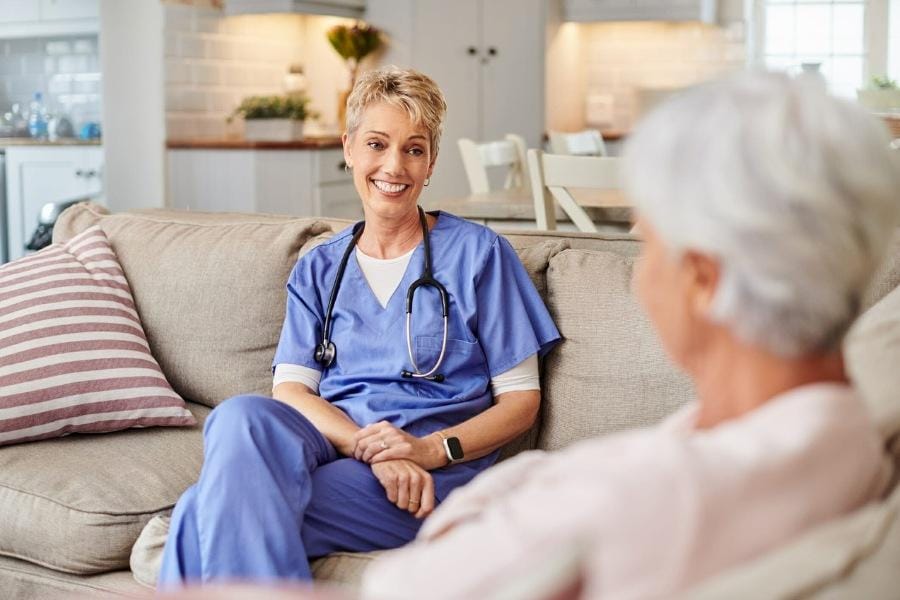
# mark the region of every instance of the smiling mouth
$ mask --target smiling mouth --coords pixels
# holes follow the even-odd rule
[[[392,183],[373,179],[372,182],[375,187],[382,192],[388,194],[398,194],[406,190],[409,186],[408,184]]]

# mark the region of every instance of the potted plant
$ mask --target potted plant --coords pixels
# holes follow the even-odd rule
[[[898,89],[896,81],[890,79],[885,76],[877,77],[872,78],[868,86],[864,89],[858,90],[857,95],[859,102],[871,110],[877,112],[890,112],[900,110],[900,89]]]
[[[290,95],[292,96],[254,96],[245,98],[229,117],[229,122],[236,116],[242,116],[245,121],[245,139],[252,140],[287,141],[302,139],[303,133],[303,124],[306,119],[315,116],[308,108],[309,100],[306,96]]]
[[[339,91],[338,102],[338,123],[343,129],[347,98],[355,83],[361,61],[382,45],[381,32],[376,28],[358,20],[353,26],[337,25],[329,29],[326,34],[329,42],[335,50],[347,64],[350,76],[349,89]]]

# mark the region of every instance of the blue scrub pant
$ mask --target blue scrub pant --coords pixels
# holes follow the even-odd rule
[[[334,448],[309,421],[292,407],[270,398],[245,395],[229,399],[211,412],[204,429],[204,463],[198,482],[183,494],[173,512],[158,583],[160,589],[215,580],[249,580],[261,582],[311,579],[309,560],[337,551],[368,551],[401,546],[414,538],[422,522],[390,502],[368,465],[351,458],[340,458]],[[435,488],[447,486],[439,472],[434,472]],[[450,491],[441,489],[440,498]]]

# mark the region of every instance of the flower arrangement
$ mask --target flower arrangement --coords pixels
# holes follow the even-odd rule
[[[315,113],[308,108],[310,100],[304,96],[291,96],[253,96],[243,99],[239,105],[228,118],[229,122],[235,117],[241,115],[245,120],[264,119],[286,119],[301,121],[314,117]]]
[[[337,25],[327,31],[327,39],[335,50],[347,63],[351,75],[350,86],[351,90],[355,83],[360,63],[364,58],[379,48],[382,42],[380,30],[358,20],[353,26]]]

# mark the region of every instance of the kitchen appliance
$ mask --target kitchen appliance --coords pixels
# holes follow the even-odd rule
[[[46,203],[42,206],[39,214],[37,227],[25,247],[28,251],[36,251],[42,249],[51,244],[53,229],[56,221],[61,213],[67,208],[76,203],[89,200],[91,198],[80,198],[72,200],[56,201]]]

